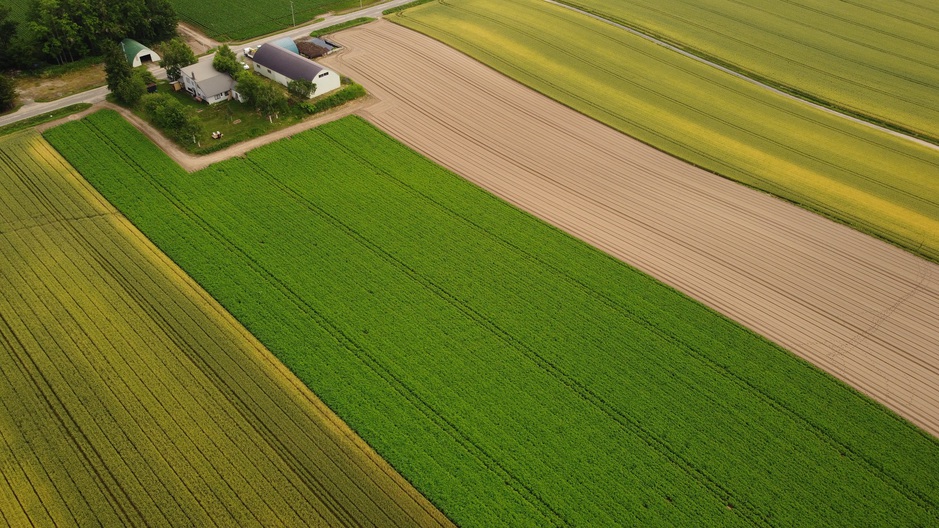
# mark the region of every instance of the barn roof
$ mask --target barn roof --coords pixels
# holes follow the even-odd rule
[[[302,79],[314,81],[319,73],[327,69],[322,66],[301,56],[274,45],[264,44],[258,49],[253,58],[254,62],[279,73],[292,80]]]
[[[126,38],[121,41],[121,46],[129,63],[132,63],[139,52],[143,50],[151,51],[146,46],[132,39]]]
[[[278,46],[294,53],[299,53],[297,45],[290,37],[285,37],[271,42],[271,44]]]

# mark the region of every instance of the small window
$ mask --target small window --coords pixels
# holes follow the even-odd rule
[[[318,78],[326,77],[325,76],[329,75],[329,72],[324,72],[320,74],[319,73]]]
[[[271,73],[271,69],[267,68],[266,69],[267,73]]]

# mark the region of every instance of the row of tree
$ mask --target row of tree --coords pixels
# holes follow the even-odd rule
[[[149,44],[170,38],[175,35],[178,17],[168,0],[31,0],[27,10],[26,22],[22,24],[12,19],[10,7],[0,7],[0,70],[29,67],[38,62],[67,63],[87,56],[103,54],[106,43],[118,41],[124,38],[130,38]]]

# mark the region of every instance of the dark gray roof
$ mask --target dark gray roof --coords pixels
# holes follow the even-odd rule
[[[281,74],[292,80],[301,79],[314,81],[317,75],[326,68],[308,59],[277,46],[269,44],[263,44],[257,51],[253,58],[254,62]]]

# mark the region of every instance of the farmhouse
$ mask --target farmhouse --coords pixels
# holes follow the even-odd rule
[[[229,75],[215,70],[210,61],[200,61],[194,64],[181,69],[181,80],[186,90],[196,98],[214,104],[229,99],[232,94],[232,90],[235,83]]]
[[[315,82],[316,88],[310,97],[315,97],[334,90],[340,88],[340,78],[337,73],[306,58],[277,46],[269,44],[264,44],[258,49],[253,58],[256,72],[285,86],[292,80],[302,79]]]
[[[126,38],[121,41],[121,46],[128,60],[132,67],[137,67],[144,63],[160,61],[161,57],[157,53],[138,42],[132,39]]]

